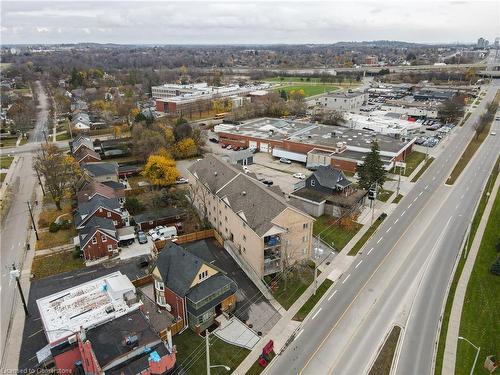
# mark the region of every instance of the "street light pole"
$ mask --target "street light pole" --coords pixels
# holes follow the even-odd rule
[[[17,270],[15,265],[13,262],[12,266],[12,270],[10,272],[10,276],[16,280],[16,282],[20,295],[26,317],[29,317],[29,312],[26,303],[25,299],[20,283],[20,270]]]
[[[36,226],[34,219],[30,202],[28,201],[27,203],[31,219],[34,231],[35,231],[36,239],[39,240],[39,238]]]
[[[470,375],[473,375],[474,371],[476,365],[480,350],[480,347],[475,346],[472,342],[465,338],[466,337],[459,336],[458,339],[463,340],[467,342],[471,345],[476,349],[476,353],[475,357],[470,373]]]
[[[229,372],[231,370],[229,366],[223,365],[210,365],[210,357],[209,350],[210,352],[209,345],[209,333],[208,329],[206,329],[205,334],[206,354],[206,361],[207,371],[207,375],[210,375],[210,369],[212,368],[216,368],[221,367],[225,369],[225,370]]]

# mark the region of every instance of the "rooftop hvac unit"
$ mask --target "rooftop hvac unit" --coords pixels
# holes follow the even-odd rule
[[[344,144],[343,142],[337,142],[336,144],[337,148],[342,148]]]
[[[73,344],[76,343],[77,340],[76,335],[71,335],[73,336],[68,337],[68,342],[69,344]]]

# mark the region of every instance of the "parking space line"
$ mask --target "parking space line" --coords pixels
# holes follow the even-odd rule
[[[351,274],[348,274],[346,278],[343,280],[342,284],[343,284],[347,281]]]
[[[410,203],[408,207],[408,208],[412,208],[411,207],[413,203]]]
[[[406,212],[406,210],[404,210],[401,215],[401,218]]]
[[[399,218],[395,220],[394,223],[395,225],[399,220]]]
[[[312,320],[316,319],[315,318],[319,313],[322,309],[321,307],[320,307],[317,312],[313,315]]]
[[[363,262],[363,260],[359,260],[361,261],[355,266],[355,269],[357,269],[359,265]]]
[[[337,290],[335,290],[328,298],[328,302],[337,292]]]
[[[413,202],[416,202],[418,198],[418,196],[414,198],[416,199],[413,200]]]
[[[420,197],[423,193],[422,191],[421,191],[418,196]]]
[[[425,190],[427,190],[429,186],[430,185],[426,185],[424,189]]]

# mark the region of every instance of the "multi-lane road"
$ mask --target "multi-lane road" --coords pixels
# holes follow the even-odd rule
[[[18,268],[24,258],[28,236],[28,229],[30,222],[27,202],[31,201],[37,182],[32,166],[33,160],[32,152],[40,148],[40,142],[44,141],[43,131],[47,129],[48,103],[46,94],[40,82],[36,81],[35,88],[38,98],[38,109],[35,127],[30,137],[29,143],[14,149],[6,149],[2,154],[17,154],[16,163],[11,165],[14,173],[9,183],[11,192],[11,203],[9,211],[0,230],[1,246],[0,245],[1,269],[0,301],[1,305],[0,324],[0,348],[2,367],[4,363],[4,354],[9,327],[11,320],[15,298],[19,298],[15,283],[10,280],[9,271],[11,266],[14,262]]]
[[[377,232],[365,245],[353,264],[331,288],[300,328],[292,344],[266,370],[267,374],[301,373],[308,374],[367,374],[386,335],[395,324],[403,328],[400,348],[398,352],[396,374],[431,374],[441,312],[452,270],[481,192],[500,150],[500,140],[498,136],[489,136],[461,176],[453,186],[446,186],[445,181],[468,143],[473,133],[472,125],[483,111],[485,104],[493,99],[500,83],[494,82],[488,87],[485,98],[463,127],[457,129],[447,142],[446,148],[419,180],[409,194],[403,198],[393,213],[384,220]],[[496,121],[492,128],[498,132],[500,124]]]

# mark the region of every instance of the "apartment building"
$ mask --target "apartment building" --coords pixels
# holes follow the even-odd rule
[[[229,247],[234,254],[260,278],[281,271],[285,266],[311,258],[313,234],[312,233],[314,218],[287,203],[282,196],[256,179],[247,175],[243,171],[212,155],[194,163],[189,169],[194,192],[193,203],[200,213],[201,217],[209,221],[225,241],[224,246]]]

